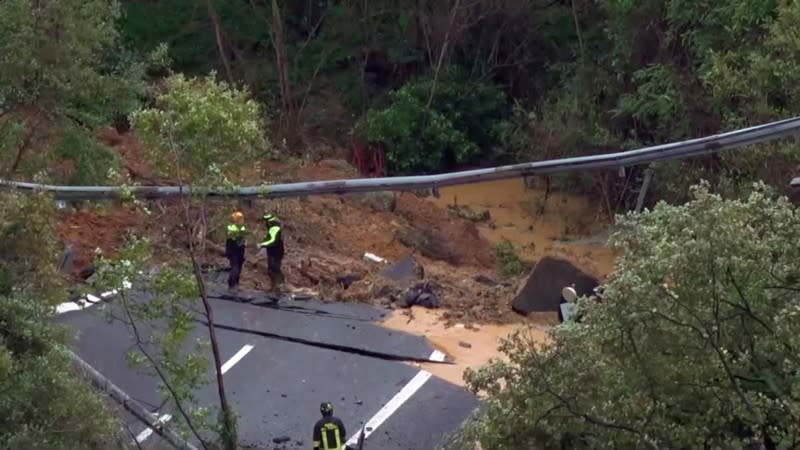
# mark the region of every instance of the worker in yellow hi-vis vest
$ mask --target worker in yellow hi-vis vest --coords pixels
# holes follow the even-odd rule
[[[266,249],[268,273],[271,283],[271,287],[273,291],[278,291],[284,280],[283,274],[281,270],[281,265],[284,254],[284,246],[281,223],[275,215],[266,213],[263,217],[267,228],[267,238],[258,245],[262,250]]]
[[[228,281],[229,289],[234,290],[238,288],[242,268],[245,258],[245,239],[247,230],[244,224],[244,218],[243,213],[239,211],[235,211],[231,216],[231,222],[227,228],[227,236],[225,254],[229,261],[230,265],[230,271]]]
[[[346,432],[344,425],[341,420],[333,415],[333,405],[329,402],[321,403],[320,410],[323,417],[315,423],[313,430],[313,446],[314,450],[345,450]]]

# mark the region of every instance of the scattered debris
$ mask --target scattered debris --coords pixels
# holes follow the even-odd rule
[[[365,259],[380,263],[388,263],[388,261],[372,253],[366,252],[368,253],[364,253],[364,259]]]
[[[280,436],[272,439],[272,442],[278,444],[280,444],[291,441],[291,437],[285,436]]]
[[[473,280],[477,282],[485,285],[493,287],[502,284],[484,275],[480,274],[473,276]]]
[[[348,289],[351,284],[362,279],[363,277],[357,274],[351,274],[338,277],[336,279],[337,284],[343,289]]]
[[[418,283],[409,289],[405,291],[402,298],[399,299],[398,306],[406,308],[416,305],[422,306],[428,308],[439,308],[441,305],[439,298],[434,292],[434,288],[438,287],[433,282],[423,281],[425,282]]]
[[[463,341],[459,341],[458,345],[464,348],[472,348],[472,346],[470,343]]]

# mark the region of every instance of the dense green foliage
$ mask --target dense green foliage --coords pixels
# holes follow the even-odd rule
[[[386,156],[389,170],[396,173],[430,173],[468,163],[475,163],[482,149],[490,150],[499,147],[498,137],[507,106],[503,93],[495,87],[481,83],[473,84],[463,74],[452,71],[435,80],[429,77],[412,81],[390,94],[390,104],[383,109],[370,111],[366,119],[366,137],[370,142],[383,144],[386,149]]]
[[[445,170],[453,165],[495,161],[498,156],[512,155],[519,160],[534,160],[599,152],[699,136],[797,114],[800,40],[794,26],[800,13],[798,0],[738,0],[727,2],[694,2],[685,0],[533,1],[485,2],[438,1],[312,2],[285,0],[277,2],[284,25],[288,72],[304,127],[349,146],[350,140],[340,129],[363,121],[361,139],[384,145],[393,172]],[[273,106],[280,95],[270,1],[213,1],[224,40],[220,45],[207,18],[207,1],[187,2],[124,2],[123,34],[128,42],[144,50],[166,40],[179,69],[200,72],[221,67],[221,53],[232,69],[232,76],[250,86],[257,97]],[[784,144],[691,161],[657,164],[654,191],[660,198],[685,199],[690,185],[702,178],[711,180],[714,188],[733,193],[745,192],[755,178],[782,185],[800,161],[796,145]],[[559,188],[586,191],[598,186],[595,180],[572,176],[556,180]],[[451,93],[465,99],[455,110],[448,105]],[[625,196],[625,179],[608,191]],[[447,72],[462,71],[466,77],[447,80]],[[505,101],[495,94],[493,84],[505,92]],[[151,25],[150,13],[163,19]],[[517,112],[507,121],[510,108]]]
[[[53,449],[74,448],[105,448],[113,437],[115,421],[98,395],[78,376],[63,348],[70,336],[65,327],[53,325],[50,318],[52,307],[67,297],[58,277],[58,251],[54,234],[54,212],[50,198],[43,195],[6,194],[0,195],[0,313],[0,447]]]
[[[799,211],[782,197],[777,199],[760,187],[744,200],[723,200],[703,186],[695,189],[692,200],[681,207],[660,203],[651,212],[619,218],[620,230],[611,240],[622,255],[602,294],[602,302],[582,298],[578,303],[582,319],[552,329],[549,343],[534,345],[520,332],[501,346],[510,359],[466,374],[472,388],[489,391],[488,413],[475,430],[487,448],[535,448],[535,443],[573,448],[743,448],[754,442],[790,449],[800,440],[798,389],[800,323],[797,319],[800,287],[800,246],[785,244],[800,239]]]
[[[251,165],[253,161],[269,156],[272,151],[271,144],[266,140],[264,119],[259,104],[248,97],[248,93],[216,81],[212,75],[204,78],[188,78],[179,74],[166,79],[164,91],[157,95],[154,107],[134,112],[131,116],[132,126],[148,146],[151,155],[166,174],[183,181],[205,178],[214,173],[224,174]]]
[[[90,132],[99,127],[121,120],[139,105],[146,92],[146,69],[163,63],[166,49],[162,48],[148,57],[138,57],[120,47],[116,25],[121,13],[119,2],[104,0],[49,0],[34,2],[27,0],[10,0],[0,3],[0,171],[4,176],[21,174],[26,177],[36,174],[46,179],[57,179],[58,173],[51,170],[53,157],[62,157],[75,163],[70,179],[61,181],[101,182],[106,180],[114,162],[107,151],[89,137]]]

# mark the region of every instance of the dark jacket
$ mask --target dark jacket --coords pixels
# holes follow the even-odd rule
[[[313,444],[315,450],[343,450],[347,441],[345,428],[341,420],[334,416],[324,417],[316,422],[313,431]]]

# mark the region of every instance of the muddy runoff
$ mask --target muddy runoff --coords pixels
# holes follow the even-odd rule
[[[605,245],[609,234],[608,222],[600,215],[600,208],[588,198],[553,192],[546,196],[544,190],[528,188],[521,178],[442,188],[439,198],[430,197],[429,201],[460,216],[469,218],[475,222],[481,235],[494,245],[507,240],[521,259],[534,263],[546,255],[565,259],[602,281],[613,270],[615,254]],[[382,324],[387,327],[426,337],[433,346],[447,355],[454,365],[422,364],[415,365],[455,384],[464,386],[463,373],[466,368],[478,368],[493,359],[506,359],[498,350],[502,339],[518,329],[525,329],[535,341],[544,342],[547,338],[547,331],[554,321],[536,317],[520,317],[516,323],[504,324],[446,325],[442,310],[432,310],[415,306],[408,310],[396,311]]]

